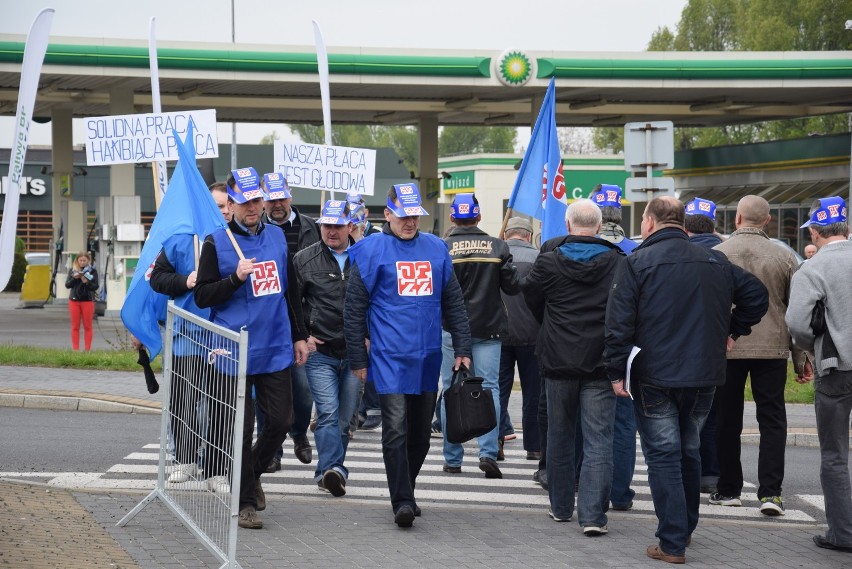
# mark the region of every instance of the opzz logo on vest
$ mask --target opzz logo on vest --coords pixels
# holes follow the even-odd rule
[[[253,293],[255,297],[259,297],[268,295],[281,293],[281,282],[276,261],[272,260],[254,264],[251,279]]]
[[[429,261],[411,262],[401,262],[396,262],[398,293],[401,296],[427,296],[433,294],[433,285],[431,264]]]

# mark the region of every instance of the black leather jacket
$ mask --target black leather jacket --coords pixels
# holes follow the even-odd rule
[[[470,334],[472,338],[487,339],[499,339],[506,336],[508,329],[507,310],[502,301],[501,292],[512,295],[517,294],[520,290],[518,273],[512,262],[512,256],[506,243],[499,239],[491,236],[475,226],[457,226],[451,230],[445,239],[453,265],[454,272],[462,289],[470,324]]]
[[[69,300],[78,301],[90,301],[94,300],[94,294],[99,288],[97,271],[89,264],[84,270],[90,277],[91,280],[77,279],[74,278],[74,269],[70,270],[65,284],[66,288],[70,289]]]
[[[324,342],[324,344],[317,344],[317,351],[339,359],[346,358],[345,344],[343,328],[344,301],[350,272],[350,261],[346,260],[343,271],[341,271],[338,262],[327,246],[321,240],[298,252],[293,258],[293,263],[302,294],[304,319],[309,335]]]

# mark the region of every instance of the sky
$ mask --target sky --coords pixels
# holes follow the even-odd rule
[[[237,43],[289,46],[314,46],[312,18],[319,23],[330,54],[338,47],[373,47],[385,50],[418,48],[473,50],[497,54],[507,48],[530,50],[597,52],[605,51],[642,52],[655,29],[664,25],[673,30],[688,0],[656,0],[652,3],[633,0],[527,0],[522,2],[501,0],[410,0],[406,2],[383,0],[319,0],[299,2],[267,0],[53,0],[0,0],[0,34],[26,35],[37,13],[46,6],[56,9],[50,36],[147,40],[150,17],[156,17],[157,41],[232,42],[232,5],[234,38]],[[275,130],[284,140],[290,136],[286,125],[237,125],[237,139],[240,144],[256,144],[262,136]],[[31,125],[30,145],[50,144],[50,125]],[[0,147],[10,147],[14,118],[0,116]],[[231,141],[231,125],[220,125],[219,142]],[[84,142],[82,127],[75,125],[74,144]],[[527,144],[522,131],[518,143]]]

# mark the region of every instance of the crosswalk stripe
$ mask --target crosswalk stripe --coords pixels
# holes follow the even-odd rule
[[[504,447],[505,461],[499,463],[504,479],[486,479],[478,467],[478,450],[475,443],[466,445],[462,474],[449,474],[442,471],[444,461],[441,441],[435,438],[417,481],[416,499],[423,505],[447,503],[518,507],[546,510],[549,504],[547,493],[531,480],[538,465],[537,461],[527,460],[519,438]],[[4,477],[36,477],[53,486],[113,490],[142,490],[154,488],[161,448],[158,443],[142,445],[140,451],[130,453],[119,463],[100,473],[0,473]],[[381,448],[381,431],[358,432],[348,447],[346,465],[350,472],[346,496],[340,499],[389,500]],[[300,463],[292,453],[292,443],[288,440],[285,445],[281,471],[263,475],[263,486],[267,496],[289,495],[330,499],[328,494],[318,489],[314,479],[317,454],[314,448],[314,463],[307,465]],[[707,495],[701,497],[700,515],[715,518],[749,520],[766,520],[760,512],[754,484],[746,483],[746,487],[753,490],[742,494],[744,507],[727,507],[707,504]],[[647,470],[640,449],[637,449],[637,463],[632,486],[636,493],[631,512],[653,513]],[[816,522],[813,517],[803,510],[788,509],[785,516],[773,519],[781,521]],[[207,488],[202,479],[167,486],[173,491],[192,492]],[[802,495],[797,497],[810,506],[824,511],[823,496]]]

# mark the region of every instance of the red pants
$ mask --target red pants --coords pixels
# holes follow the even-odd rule
[[[79,336],[81,320],[84,328],[84,333],[85,351],[90,351],[93,335],[93,329],[92,325],[94,312],[94,301],[79,301],[69,300],[68,304],[71,323],[71,334],[72,346],[75,351],[79,351]]]

